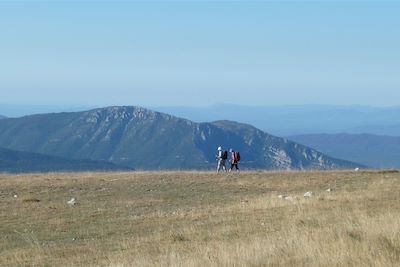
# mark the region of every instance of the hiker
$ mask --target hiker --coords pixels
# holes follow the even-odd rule
[[[227,158],[227,151],[223,151],[221,146],[219,146],[217,150],[218,150],[216,157],[218,162],[217,167],[217,171],[218,173],[221,169],[221,167],[224,171],[224,172],[228,171],[226,169],[225,162]]]
[[[231,154],[231,166],[229,172],[231,172],[233,168],[234,167],[235,167],[237,172],[240,172],[238,165],[238,164],[240,160],[240,153],[237,151],[235,151],[232,149],[229,150]]]

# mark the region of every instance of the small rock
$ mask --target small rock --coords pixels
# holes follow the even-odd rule
[[[313,193],[311,191],[307,191],[309,192],[306,192],[303,196],[307,198],[308,197],[312,197]]]
[[[358,172],[360,169],[358,167],[353,170],[356,172]]]
[[[13,197],[16,198],[19,196],[16,194],[14,194]]]
[[[293,197],[289,196],[284,197],[284,199],[288,201],[293,201],[294,200]]]
[[[75,198],[71,198],[67,203],[69,205],[76,205],[77,203]]]
[[[325,191],[330,192],[334,191],[332,190],[334,189],[329,188]]]
[[[278,195],[278,198],[283,199],[287,196],[284,195]]]

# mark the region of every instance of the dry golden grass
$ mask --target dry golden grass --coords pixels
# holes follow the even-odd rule
[[[130,173],[83,173],[12,175],[0,175],[0,266],[245,266],[400,266],[400,173],[394,172],[260,172],[233,174],[219,174],[203,172],[134,172]],[[71,207],[66,201],[75,196],[79,204]],[[313,191],[313,197],[307,199],[302,196],[307,191]],[[278,195],[290,195],[290,200],[280,199]]]

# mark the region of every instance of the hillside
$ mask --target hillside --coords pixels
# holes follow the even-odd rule
[[[359,165],[325,156],[321,153],[298,144],[268,134],[249,125],[228,121],[219,121],[211,123],[198,123],[138,107],[110,107],[81,112],[43,114],[0,120],[0,146],[12,149],[45,154],[68,158],[110,161],[116,164],[147,170],[178,169],[214,169],[216,148],[221,145],[227,149],[231,147],[240,151],[243,159],[242,164],[243,168],[272,169],[322,169],[353,168]]]
[[[4,116],[0,115],[0,119],[3,119],[7,117]]]
[[[385,136],[381,136],[366,134],[314,134],[310,135],[302,135],[287,137],[294,141],[316,149],[328,155],[363,164],[369,166],[379,168],[400,168],[400,137]]]
[[[130,168],[118,166],[109,162],[103,162],[88,160],[79,160],[67,159],[58,157],[39,154],[35,153],[16,151],[4,148],[0,148],[0,172],[16,173],[37,172],[71,171],[112,171],[133,170]]]

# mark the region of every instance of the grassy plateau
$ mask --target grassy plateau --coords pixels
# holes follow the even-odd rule
[[[335,172],[245,172],[239,173],[180,172],[72,173],[61,173],[14,175],[0,175],[0,266],[400,266],[400,173],[393,171],[356,172],[339,171]],[[311,190],[313,195],[307,198],[302,195]],[[66,203],[72,198],[76,199],[76,205]]]

